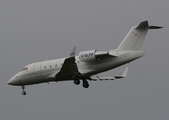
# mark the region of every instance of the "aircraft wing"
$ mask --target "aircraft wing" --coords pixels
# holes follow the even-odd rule
[[[77,66],[75,62],[75,53],[76,47],[74,47],[69,57],[65,59],[65,60],[63,64],[61,69],[55,76],[57,80],[63,80],[64,79],[65,80],[72,79],[72,77],[77,75],[79,73],[78,70]]]
[[[94,81],[96,81],[101,80],[99,81],[106,80],[115,80],[115,77],[103,77],[94,76],[90,77],[91,79],[89,80]]]
[[[107,77],[102,77],[94,76],[90,77],[91,79],[89,80],[94,81],[101,80],[99,81],[106,80],[114,80],[123,78],[127,77],[128,69],[130,68],[127,67],[121,76]]]

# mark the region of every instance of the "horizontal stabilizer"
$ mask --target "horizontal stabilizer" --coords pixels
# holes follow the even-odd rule
[[[145,29],[143,28],[156,29],[160,29],[164,27],[158,26],[149,26],[148,21],[143,21],[145,22],[141,22],[136,28],[138,30]]]
[[[149,26],[149,29],[160,29],[164,27],[158,26]]]

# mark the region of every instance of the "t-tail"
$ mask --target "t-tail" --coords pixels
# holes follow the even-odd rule
[[[149,29],[159,29],[163,27],[157,26],[149,26],[148,21],[144,21],[142,22],[138,25],[131,28],[131,29],[122,42],[117,49],[117,51],[138,51],[140,50],[146,35]]]

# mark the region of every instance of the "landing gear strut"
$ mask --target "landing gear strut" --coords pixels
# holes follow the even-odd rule
[[[22,90],[22,95],[26,95],[26,94],[25,90],[24,92],[25,86],[23,86],[21,87],[23,91]]]

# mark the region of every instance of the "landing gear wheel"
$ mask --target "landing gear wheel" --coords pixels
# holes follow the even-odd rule
[[[89,86],[89,85],[87,81],[83,81],[83,86],[84,88],[88,88]]]
[[[79,85],[80,84],[80,80],[76,79],[75,81],[74,79],[74,84]]]
[[[25,86],[21,86],[21,87],[23,91],[22,90],[22,95],[26,95],[26,94],[25,90],[24,92]]]
[[[26,92],[24,91],[22,91],[22,95],[26,95]]]

